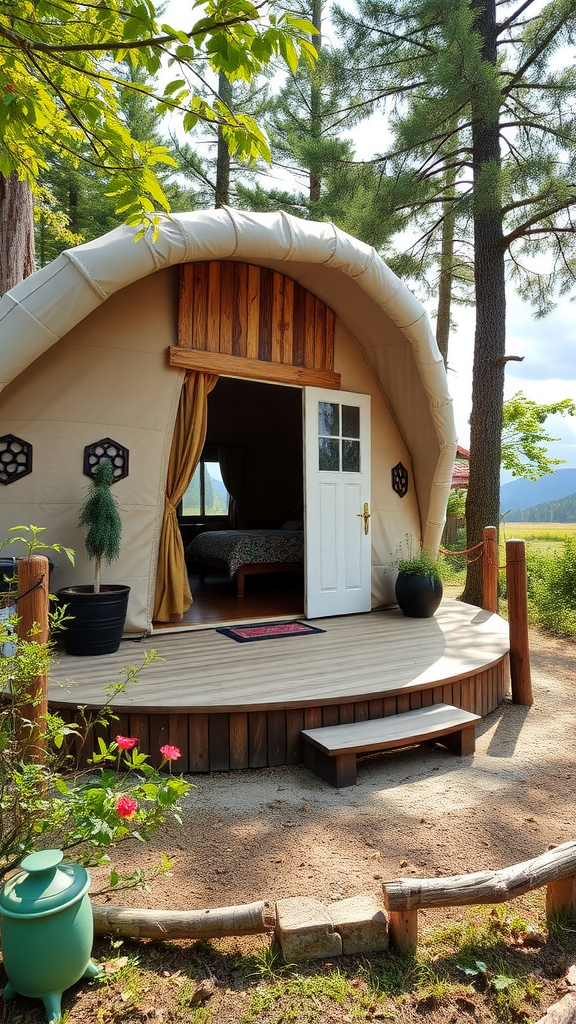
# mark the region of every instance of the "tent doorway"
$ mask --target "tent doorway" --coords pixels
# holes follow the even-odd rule
[[[303,563],[303,479],[302,389],[221,376],[208,398],[208,417],[206,441],[199,466],[181,504],[179,522],[187,557],[193,604],[176,628],[197,628],[218,623],[293,618],[304,614],[304,586],[303,567],[285,572],[280,559],[296,559],[298,546]],[[241,543],[249,545],[248,535],[254,531],[268,531],[281,536],[253,542],[271,544],[269,566],[263,572],[247,572],[244,584],[244,596],[239,599],[235,566],[239,555],[229,550],[231,530],[247,535]],[[159,629],[174,628],[175,624],[158,625]],[[229,535],[220,540],[216,536],[224,531]]]

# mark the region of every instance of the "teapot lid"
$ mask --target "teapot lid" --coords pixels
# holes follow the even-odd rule
[[[22,870],[7,880],[0,894],[0,914],[21,918],[39,917],[58,912],[80,899],[88,889],[90,880],[88,874],[84,868],[74,863],[63,863],[63,852],[58,850],[45,850],[32,853],[24,858],[20,866]]]

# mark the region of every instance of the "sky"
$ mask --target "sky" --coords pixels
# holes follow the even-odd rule
[[[517,296],[510,285],[507,290],[507,355],[524,356],[523,362],[508,362],[506,372],[505,399],[521,390],[528,398],[545,403],[568,397],[576,399],[576,303],[565,297],[559,300],[555,309],[545,318],[536,320],[530,307]],[[472,370],[474,331],[474,308],[455,306],[452,312],[455,326],[450,338],[448,381],[454,404],[454,412],[459,443],[467,449],[469,443],[469,420],[471,404]],[[565,468],[576,468],[576,418],[549,417],[546,425],[549,434],[559,440],[549,446],[549,452],[553,457],[565,460]],[[377,151],[382,151],[386,134],[386,124],[383,115],[379,114],[359,125],[350,133],[359,159],[369,159]],[[190,0],[169,0],[163,19],[176,27],[184,27],[189,18]],[[425,304],[430,315],[434,313],[434,302],[426,299]],[[503,472],[502,481],[510,480],[510,474]],[[352,6],[354,0],[344,0]]]

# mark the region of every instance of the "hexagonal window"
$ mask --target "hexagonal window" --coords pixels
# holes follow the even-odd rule
[[[0,437],[0,484],[7,485],[31,473],[32,469],[32,445],[10,433]]]
[[[83,473],[93,479],[95,470],[102,459],[107,457],[112,462],[114,482],[126,478],[128,474],[129,450],[124,446],[108,437],[85,447],[84,452],[84,464]]]

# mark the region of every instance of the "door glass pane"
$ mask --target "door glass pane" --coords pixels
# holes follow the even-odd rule
[[[360,442],[353,440],[342,440],[342,468],[343,472],[360,472]]]
[[[339,439],[335,438],[320,437],[319,440],[319,471],[332,471],[338,472],[340,468],[339,459]]]
[[[359,407],[342,405],[342,436],[348,438],[360,438],[360,411]]]
[[[204,462],[205,511],[205,515],[223,516],[228,514],[229,496],[222,480],[219,462]]]
[[[322,436],[338,437],[340,433],[339,424],[340,419],[339,414],[340,407],[337,403],[320,402],[318,408],[318,416],[319,422],[318,433]]]
[[[186,516],[197,515],[201,515],[200,498],[200,482],[201,464],[199,464],[194,473],[192,480],[183,497],[182,502],[182,515]]]

